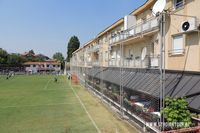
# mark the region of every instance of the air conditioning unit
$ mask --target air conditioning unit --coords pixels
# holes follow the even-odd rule
[[[182,21],[181,28],[181,32],[187,32],[197,30],[197,23],[196,18],[192,18],[192,19],[187,20],[183,22]]]

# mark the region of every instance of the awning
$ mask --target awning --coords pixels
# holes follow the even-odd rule
[[[122,73],[120,74],[120,68],[104,68],[94,67],[88,70],[87,71],[87,75],[113,83],[117,85],[120,85],[120,77],[121,75],[121,82],[125,88],[143,93],[149,94],[150,95],[159,99],[160,89],[160,75],[159,70],[155,69],[144,69],[128,68],[124,68],[122,69]],[[165,92],[166,96],[175,97],[183,97],[197,93],[198,94],[200,91],[200,73],[196,72],[190,72],[174,71],[166,70]],[[195,95],[194,96],[187,98],[190,107],[196,110],[200,110],[200,95]]]

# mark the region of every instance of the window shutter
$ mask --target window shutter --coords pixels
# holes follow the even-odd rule
[[[172,50],[173,54],[182,54],[183,52],[183,36],[181,35],[179,36],[174,36],[173,39],[173,49]]]

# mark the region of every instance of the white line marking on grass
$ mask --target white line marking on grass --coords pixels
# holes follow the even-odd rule
[[[52,79],[49,79],[45,85],[43,89],[46,90],[49,84]]]
[[[100,129],[98,127],[93,119],[87,110],[85,106],[80,98],[77,94],[71,84],[70,87],[73,92],[79,101],[81,105],[85,111],[92,123],[96,129],[98,133],[101,133]]]
[[[78,104],[80,103],[74,103],[76,102],[72,103],[62,103],[50,104],[36,105],[28,105],[16,106],[12,106],[0,107],[2,109],[11,108],[15,108],[28,107],[34,107],[47,106],[52,106],[63,105],[67,105]]]

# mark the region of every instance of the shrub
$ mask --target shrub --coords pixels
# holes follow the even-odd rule
[[[168,124],[172,124],[171,127],[173,129],[183,128],[187,128],[187,127],[191,126],[192,123],[191,114],[188,108],[188,104],[186,100],[184,99],[186,98],[166,98],[165,101],[165,107],[162,111],[162,113],[164,116],[164,117],[168,123]]]

